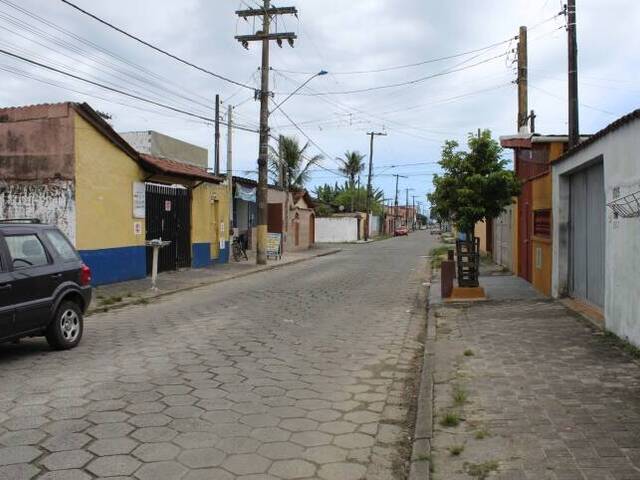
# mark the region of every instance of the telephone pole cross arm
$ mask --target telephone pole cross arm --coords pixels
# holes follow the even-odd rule
[[[257,95],[260,99],[260,131],[258,164],[257,219],[257,264],[264,266],[267,262],[266,252],[268,221],[268,153],[269,131],[269,74],[270,70],[269,51],[271,41],[276,41],[280,47],[285,39],[292,47],[297,36],[294,32],[270,33],[272,17],[286,14],[297,15],[297,9],[293,7],[271,7],[270,0],[263,0],[262,8],[235,11],[237,16],[246,20],[252,17],[262,17],[262,29],[250,35],[239,35],[235,37],[245,48],[249,47],[250,42],[262,42],[261,88]]]
[[[366,203],[366,211],[367,215],[366,220],[365,233],[364,238],[366,242],[369,238],[369,236],[371,209],[372,183],[373,159],[373,154],[374,136],[385,136],[388,134],[381,132],[370,132],[366,134],[370,136],[370,143],[369,166],[368,175]]]

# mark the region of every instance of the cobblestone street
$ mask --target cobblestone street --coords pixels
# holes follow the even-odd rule
[[[84,341],[74,351],[51,352],[42,338],[0,347],[0,480],[116,478],[210,480],[257,480],[311,478],[329,480],[404,479],[409,443],[408,417],[416,358],[420,359],[424,312],[413,304],[423,281],[430,236],[421,232],[412,236],[345,248],[341,253],[159,299],[151,303],[93,315],[87,319]]]

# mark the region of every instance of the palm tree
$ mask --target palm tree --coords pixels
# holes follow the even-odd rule
[[[323,155],[316,155],[312,157],[307,157],[306,152],[309,145],[308,141],[301,149],[298,139],[293,137],[282,136],[280,146],[282,159],[273,148],[270,157],[270,172],[276,178],[281,179],[283,167],[286,175],[288,189],[302,189],[308,181],[310,177],[309,167],[319,163],[323,159]]]
[[[366,156],[357,151],[346,151],[344,157],[336,160],[341,161],[341,165],[338,170],[348,178],[350,188],[354,188],[356,183],[356,178],[364,171],[365,167],[364,158]]]

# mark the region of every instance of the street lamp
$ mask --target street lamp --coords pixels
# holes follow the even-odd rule
[[[323,76],[328,74],[328,71],[322,70],[317,73],[313,75],[304,82],[284,99],[283,101],[276,105],[274,109],[269,112],[269,115],[273,114],[276,111],[287,101],[299,91],[303,88],[315,78],[319,76]]]

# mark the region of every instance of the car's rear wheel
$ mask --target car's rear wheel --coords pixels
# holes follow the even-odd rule
[[[63,301],[59,307],[53,320],[47,329],[46,334],[47,341],[51,347],[57,350],[61,350],[73,348],[80,342],[83,331],[83,317],[82,312],[77,303],[70,301]]]

